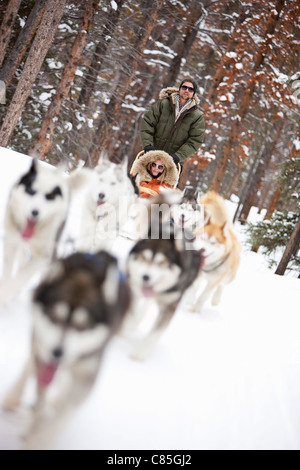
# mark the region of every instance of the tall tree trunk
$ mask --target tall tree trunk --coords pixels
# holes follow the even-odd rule
[[[266,216],[265,214],[264,220],[270,219],[277,208],[279,202],[280,202],[282,194],[283,194],[285,187],[284,178],[280,177],[277,182],[274,193],[273,194],[270,199],[267,209]],[[293,145],[290,152],[289,159],[293,159],[296,155],[298,151],[296,147],[296,146]]]
[[[169,67],[165,67],[162,71],[160,68],[155,67],[152,71],[151,76],[148,72],[148,83],[146,89],[147,90],[144,99],[145,107],[147,107],[149,102],[154,98],[155,100],[158,99],[158,96],[161,89],[166,86],[167,87],[175,85],[169,79]],[[178,35],[178,25],[180,22],[177,17],[170,25],[170,29],[168,33],[168,38],[166,46],[170,48],[174,51],[174,55],[179,52],[175,49],[178,47],[176,39]]]
[[[47,6],[35,38],[30,49],[22,74],[0,130],[0,146],[6,147],[7,146],[23,110],[30,92],[42,65],[48,50],[54,38],[55,34],[64,12],[67,0],[48,0]]]
[[[29,154],[38,158],[43,161],[49,152],[52,144],[57,120],[59,116],[64,102],[67,98],[74,80],[77,68],[80,61],[87,42],[88,34],[93,23],[98,6],[99,0],[88,0],[82,22],[79,28],[79,32],[76,38],[71,51],[68,62],[63,70],[62,77],[56,91],[56,93],[47,111],[37,140],[34,146],[31,150]]]
[[[180,72],[182,61],[188,55],[195,40],[198,32],[198,26],[200,21],[203,16],[203,8],[202,3],[197,1],[190,6],[193,10],[193,18],[195,18],[192,25],[187,26],[186,34],[184,39],[181,43],[179,49],[176,56],[173,60],[166,78],[168,81],[167,86],[173,86],[176,82],[178,76]]]
[[[10,0],[7,7],[3,20],[0,30],[0,68],[4,60],[7,49],[12,32],[16,17],[22,0]]]
[[[99,39],[91,64],[87,73],[86,74],[78,100],[78,104],[88,106],[90,98],[91,97],[96,86],[98,76],[100,71],[109,46],[113,38],[115,29],[117,26],[122,9],[125,0],[116,0],[118,8],[116,10],[111,6],[108,11],[106,17],[105,25]]]
[[[288,264],[291,259],[292,255],[297,253],[300,247],[300,216],[291,237],[282,258],[275,273],[275,274],[280,275],[284,275],[285,272],[287,268]]]
[[[239,216],[241,208],[243,205],[246,199],[247,192],[249,191],[249,188],[252,184],[253,179],[257,165],[258,159],[260,158],[260,154],[257,154],[254,159],[251,166],[249,173],[248,171],[247,179],[243,187],[239,198],[239,202],[233,219],[233,222],[237,222],[236,221]]]
[[[264,62],[268,49],[269,44],[270,44],[283,8],[286,0],[277,0],[275,9],[272,9],[265,36],[263,45],[259,47],[259,51],[255,57],[254,65],[251,76],[245,89],[240,107],[230,133],[227,143],[225,147],[218,166],[213,178],[210,189],[215,191],[219,191],[223,179],[230,159],[234,152],[233,151],[239,135],[242,124],[248,112],[253,94],[255,90],[257,73]]]
[[[7,58],[1,71],[0,72],[0,80],[5,82],[7,88],[9,86],[13,77],[25,54],[29,46],[40,23],[44,13],[46,6],[47,0],[36,0],[34,6],[29,15],[25,25],[19,35],[14,47]]]
[[[90,163],[94,166],[96,165],[102,150],[109,148],[109,142],[111,139],[112,129],[118,118],[122,105],[138,66],[138,63],[143,54],[143,52],[155,25],[157,21],[159,12],[164,4],[163,0],[157,0],[152,2],[151,7],[147,6],[145,1],[145,12],[142,24],[137,35],[137,39],[133,47],[132,54],[127,63],[127,70],[131,70],[128,76],[125,71],[121,71],[119,81],[115,91],[110,100],[109,104],[106,106],[105,115],[101,121],[94,138],[93,145],[90,151]]]
[[[243,6],[238,18],[235,29],[231,38],[229,41],[225,51],[220,62],[217,67],[217,69],[208,92],[204,106],[204,110],[207,111],[211,105],[215,102],[217,95],[217,91],[219,86],[223,80],[227,73],[227,72],[231,65],[233,60],[230,56],[230,52],[235,52],[236,45],[240,34],[243,23],[246,20],[247,16],[245,12],[245,8]]]
[[[277,144],[280,137],[284,122],[282,119],[275,127],[275,135],[272,142],[267,141],[266,146],[260,160],[255,173],[251,186],[246,194],[244,203],[239,217],[239,221],[243,223],[247,221],[250,211],[255,202],[257,195],[261,188],[262,180],[267,169],[270,163],[275,149]]]
[[[258,210],[258,214],[261,214],[262,210],[265,208],[267,199],[268,199],[271,189],[272,185],[274,184],[272,180],[270,180],[264,188],[262,192],[262,195],[260,199]]]
[[[275,211],[280,200],[282,193],[283,189],[281,185],[279,183],[279,185],[272,196],[268,206],[266,214],[264,218],[264,220],[270,219]]]

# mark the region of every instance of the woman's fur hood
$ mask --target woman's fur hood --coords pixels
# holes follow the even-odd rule
[[[176,165],[173,159],[170,155],[163,151],[155,150],[146,153],[139,157],[137,157],[131,169],[130,174],[134,176],[138,174],[140,175],[141,181],[149,182],[154,178],[148,173],[148,169],[150,169],[152,163],[158,160],[162,161],[165,167],[161,175],[157,179],[162,182],[164,181],[174,187],[176,186],[179,178],[179,170]]]
[[[179,93],[179,89],[174,87],[169,87],[161,90],[159,97],[159,99],[163,100],[161,99],[171,98],[171,99],[174,105],[175,103],[175,98]],[[189,107],[189,109],[195,106],[197,106],[198,107],[200,103],[200,100],[196,94],[195,94]]]

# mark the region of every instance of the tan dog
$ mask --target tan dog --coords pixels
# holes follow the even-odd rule
[[[188,294],[187,301],[195,312],[200,312],[208,299],[212,296],[212,305],[217,306],[220,302],[222,293],[225,286],[234,280],[239,266],[240,260],[241,246],[234,233],[234,229],[228,214],[224,199],[216,193],[211,191],[204,195],[200,201],[204,208],[205,219],[204,226],[197,229],[194,233],[196,237],[195,245],[198,250],[203,250],[204,260],[204,266],[198,278],[192,287]],[[207,284],[199,298],[200,284],[203,280],[207,280]]]

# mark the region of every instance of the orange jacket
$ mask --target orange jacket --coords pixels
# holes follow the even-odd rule
[[[140,184],[140,197],[143,198],[152,198],[160,194],[160,189],[161,187],[166,188],[172,188],[172,186],[164,181],[162,182],[157,179],[153,179],[149,182],[143,181]],[[142,189],[145,188],[145,191]]]

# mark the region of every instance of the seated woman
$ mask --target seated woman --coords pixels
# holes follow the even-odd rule
[[[159,194],[161,188],[176,188],[180,175],[180,166],[178,166],[170,155],[163,151],[158,151],[154,150],[146,153],[140,153],[133,164],[130,173],[133,176],[139,175],[140,179],[140,197],[145,198],[153,198]]]

